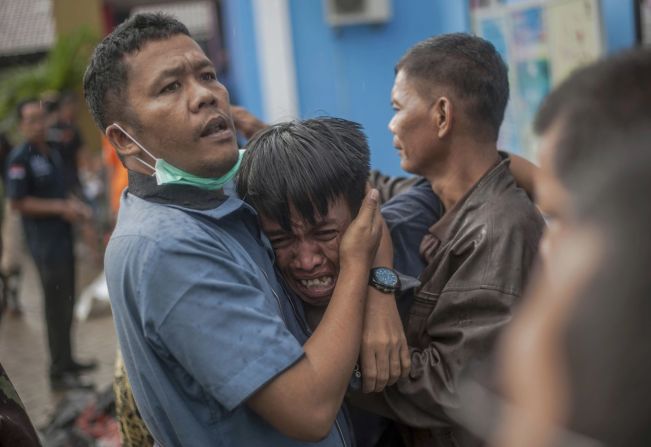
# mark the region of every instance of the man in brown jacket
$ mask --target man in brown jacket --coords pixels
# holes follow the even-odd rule
[[[406,323],[406,334],[410,350],[412,366],[409,377],[386,389],[373,404],[384,406],[385,413],[410,427],[407,436],[412,445],[445,446],[471,446],[480,443],[458,424],[454,415],[464,411],[458,391],[463,374],[470,366],[490,360],[496,336],[511,319],[512,311],[521,296],[534,259],[544,224],[542,218],[523,190],[519,189],[509,171],[509,159],[497,151],[497,139],[509,93],[506,66],[491,44],[479,38],[464,34],[449,34],[428,39],[412,47],[397,64],[392,99],[395,114],[389,125],[404,170],[425,177],[444,205],[444,213],[440,220],[432,225],[421,244],[420,253],[428,263],[420,278],[423,285],[416,290]]]

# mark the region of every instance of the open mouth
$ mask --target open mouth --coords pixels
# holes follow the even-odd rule
[[[321,290],[325,288],[330,288],[334,282],[334,278],[331,276],[322,276],[322,277],[310,279],[300,279],[299,281],[302,286],[308,289],[317,290]]]
[[[313,304],[325,304],[328,302],[332,295],[336,282],[335,276],[329,275],[324,275],[319,277],[307,279],[294,278],[295,290],[302,299]]]
[[[217,117],[210,119],[204,126],[200,134],[201,138],[210,136],[218,134],[222,132],[230,130],[227,120],[222,116],[217,116]]]

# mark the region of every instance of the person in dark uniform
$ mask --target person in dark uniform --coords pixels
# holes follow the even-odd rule
[[[50,381],[53,391],[89,385],[80,379],[78,373],[96,368],[95,362],[79,363],[74,360],[71,351],[71,330],[75,292],[74,288],[75,280],[72,224],[90,218],[90,209],[78,199],[69,197],[64,178],[63,162],[57,149],[46,142],[46,137],[44,112],[39,101],[34,99],[21,102],[17,109],[20,129],[26,141],[12,150],[7,163],[7,195],[13,209],[20,211],[28,247],[37,268],[43,288],[47,333],[50,355]]]
[[[75,195],[80,198],[83,198],[82,186],[79,177],[79,159],[84,148],[84,142],[80,132],[76,124],[77,118],[77,106],[75,94],[71,92],[64,92],[59,96],[50,101],[51,113],[54,117],[54,121],[50,127],[46,130],[46,138],[49,144],[56,146],[59,150],[63,164],[64,180],[69,193]]]

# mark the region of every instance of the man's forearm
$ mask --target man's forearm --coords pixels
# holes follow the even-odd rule
[[[278,376],[248,400],[249,406],[275,427],[288,436],[305,441],[315,442],[327,435],[343,402],[343,398],[359,353],[361,338],[363,314],[366,300],[368,273],[368,265],[353,265],[341,269],[335,290],[322,321],[304,346],[305,356],[282,374]]]
[[[48,199],[28,196],[21,199],[12,199],[11,204],[12,208],[20,212],[21,214],[32,217],[50,217],[54,216],[59,217],[64,213],[65,205],[65,200],[61,199]]]
[[[358,358],[361,342],[364,310],[366,305],[368,269],[366,266],[352,266],[340,273],[334,293],[322,320],[312,336],[305,345],[306,356],[318,372],[318,390],[314,397],[316,401],[329,402],[335,413],[339,409],[350,380],[351,373]]]

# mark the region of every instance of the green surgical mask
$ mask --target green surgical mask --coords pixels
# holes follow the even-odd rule
[[[156,157],[127,132],[116,123],[114,123],[109,127],[114,126],[122,132],[155,161],[154,167],[149,163],[137,157],[136,160],[153,170],[152,175],[155,175],[158,185],[171,184],[179,184],[192,186],[207,190],[215,190],[222,189],[224,185],[230,181],[238,172],[245,150],[240,148],[237,161],[234,165],[227,173],[220,177],[216,178],[210,178],[200,177],[182,170],[174,166],[163,159]]]

